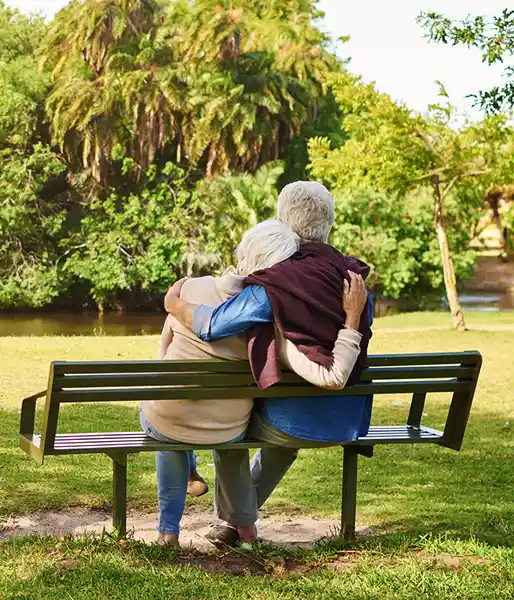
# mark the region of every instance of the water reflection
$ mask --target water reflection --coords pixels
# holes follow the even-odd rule
[[[459,299],[464,309],[468,310],[489,311],[514,310],[514,295],[507,293],[502,294],[486,293],[481,293],[479,292],[462,295]]]
[[[514,294],[506,293],[493,293],[479,291],[475,292],[464,293],[459,296],[459,301],[464,311],[492,312],[503,311],[510,311],[514,310]],[[375,304],[375,317],[382,317],[416,310],[412,304],[405,300],[400,301],[392,300],[378,300]],[[449,310],[447,299],[434,297],[427,302],[424,310],[434,311]]]

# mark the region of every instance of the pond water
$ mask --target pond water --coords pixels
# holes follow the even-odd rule
[[[95,312],[78,313],[66,312],[31,312],[17,313],[0,312],[0,337],[8,336],[99,335],[119,336],[132,335],[159,334],[164,321],[164,314],[154,313],[106,313],[100,316]],[[479,292],[462,295],[460,299],[463,309],[486,312],[495,311],[514,310],[514,295],[488,294]],[[394,303],[378,301],[376,307],[377,316],[401,312]],[[433,308],[446,309],[445,301]]]
[[[150,314],[140,313],[106,313],[100,316],[95,312],[78,313],[68,312],[42,312],[12,313],[0,312],[0,337],[6,336],[91,335],[108,335],[115,336],[157,334],[161,331],[165,318],[164,314],[154,313]]]
[[[504,311],[510,311],[514,310],[514,295],[509,293],[489,293],[479,292],[460,295],[459,299],[464,310],[469,310],[485,312]]]

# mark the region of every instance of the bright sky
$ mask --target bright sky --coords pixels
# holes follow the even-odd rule
[[[416,17],[422,11],[432,10],[456,18],[462,18],[469,14],[497,15],[513,1],[508,0],[361,0],[357,2],[345,0],[320,0],[319,7],[327,13],[322,27],[335,38],[345,35],[350,35],[350,41],[339,48],[342,56],[351,57],[349,68],[352,72],[362,75],[365,81],[376,81],[379,90],[388,93],[395,99],[403,100],[410,108],[424,112],[430,103],[437,102],[438,87],[434,81],[439,80],[445,85],[452,102],[462,112],[466,112],[475,117],[479,116],[476,110],[471,109],[472,101],[465,96],[480,89],[486,89],[502,83],[502,65],[487,66],[481,63],[480,53],[475,50],[429,43],[423,36],[423,31],[416,23]],[[5,0],[7,4],[26,12],[37,11],[50,16],[66,4],[68,0]]]
[[[360,75],[368,82],[375,81],[379,90],[388,93],[395,99],[403,100],[410,108],[424,112],[428,105],[438,101],[438,87],[435,81],[440,79],[449,94],[451,102],[463,113],[468,113],[476,118],[479,114],[472,106],[472,99],[465,96],[481,89],[488,89],[502,83],[503,65],[488,66],[481,63],[481,53],[477,50],[430,43],[424,37],[424,31],[416,22],[416,17],[423,11],[435,11],[456,19],[464,18],[469,14],[497,15],[514,0],[363,0],[357,2],[345,0],[320,0],[320,7],[326,14],[323,28],[335,38],[345,35],[350,35],[350,41],[340,47],[340,55],[352,57],[348,70]]]

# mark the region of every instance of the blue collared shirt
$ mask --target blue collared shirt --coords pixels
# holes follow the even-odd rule
[[[367,434],[371,418],[372,396],[347,396],[335,397],[315,397],[273,398],[258,400],[256,404],[262,416],[274,427],[292,436],[304,439],[325,442],[351,441]],[[193,312],[193,331],[203,341],[216,341],[245,331],[255,325],[272,322],[273,315],[269,299],[263,286],[247,286],[241,293],[216,308],[200,305]],[[368,308],[372,324],[373,303],[369,294]]]

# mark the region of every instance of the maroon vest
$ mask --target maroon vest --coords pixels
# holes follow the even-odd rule
[[[371,268],[359,259],[343,255],[329,244],[307,243],[293,257],[270,268],[253,273],[246,280],[247,285],[260,285],[264,287],[271,303],[275,325],[283,335],[311,360],[326,367],[330,367],[332,363],[332,352],[339,330],[343,328],[346,317],[342,307],[343,280],[349,280],[348,271],[352,271],[366,278]],[[279,381],[281,376],[273,324],[256,326],[248,332],[249,358],[254,376],[260,388],[264,389]],[[366,363],[368,343],[372,335],[367,306],[361,316],[359,330],[362,335],[361,351],[348,383],[357,381]]]

